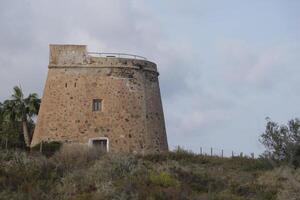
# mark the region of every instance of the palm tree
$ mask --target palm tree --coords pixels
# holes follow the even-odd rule
[[[1,133],[3,126],[2,128],[3,118],[3,105],[0,101],[0,133]]]
[[[0,124],[2,122],[3,114],[3,105],[0,101]]]
[[[35,93],[29,94],[29,96],[25,98],[21,88],[17,86],[16,85],[13,89],[13,93],[11,97],[11,99],[5,101],[3,106],[3,110],[5,118],[8,120],[13,121],[17,121],[22,123],[22,127],[23,131],[24,139],[26,146],[29,147],[31,142],[31,136],[28,130],[28,122],[33,119],[31,118],[34,116],[38,114],[38,112],[40,105],[41,100],[39,99],[37,94]]]

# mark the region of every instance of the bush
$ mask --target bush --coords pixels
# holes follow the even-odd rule
[[[62,172],[67,173],[77,169],[83,169],[88,167],[92,165],[94,162],[96,160],[103,156],[103,152],[102,152],[95,148],[89,148],[89,147],[85,145],[75,144],[64,144],[60,149],[59,151],[55,152],[51,158],[48,158],[52,161],[55,162],[58,167]]]
[[[300,144],[298,145],[297,145],[294,156],[293,155],[292,163],[295,168],[300,168]]]
[[[177,186],[179,185],[178,181],[169,174],[165,172],[161,172],[160,174],[155,174],[151,173],[149,177],[149,179],[150,183],[158,186],[165,187],[172,187]]]
[[[187,185],[188,185],[194,190],[201,192],[207,192],[208,190],[209,181],[210,181],[207,177],[199,176],[191,172],[185,170],[179,169],[175,169],[174,172],[180,181]]]
[[[182,163],[192,163],[205,164],[210,162],[209,158],[205,156],[199,155],[196,154],[190,151],[184,150],[183,148],[179,147],[178,147],[173,151],[169,152],[159,153],[147,154],[143,156],[140,155],[140,157],[144,159],[152,162],[162,162],[170,160],[178,161]]]
[[[268,154],[269,159],[273,159],[276,162],[282,164],[286,164],[286,163],[294,165],[294,167],[298,168],[300,161],[300,120],[298,118],[288,121],[287,125],[278,125],[278,123],[268,120],[265,131],[261,136],[260,142],[267,148],[266,154]]]
[[[242,157],[232,157],[228,162],[230,165],[238,169],[245,171],[249,171],[266,170],[270,170],[274,167],[268,158],[263,157],[257,158],[259,159],[254,159]]]
[[[60,150],[62,146],[62,143],[57,141],[52,141],[50,142],[43,142],[38,144],[31,148],[33,149],[30,150],[37,151],[41,151],[42,154],[49,157],[50,156],[51,156],[56,152]]]
[[[36,155],[32,156],[25,152],[17,151],[6,152],[1,152],[1,157],[7,158],[0,164],[0,191],[4,191],[0,196],[4,199],[48,199],[46,197],[49,192],[49,189],[62,177],[56,173],[56,169],[55,164],[51,162],[45,157],[40,155]]]

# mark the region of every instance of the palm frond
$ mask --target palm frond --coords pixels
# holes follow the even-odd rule
[[[17,86],[16,85],[13,89],[12,99],[14,100],[21,101],[22,101],[22,100],[24,97],[23,91],[22,91],[21,87]]]
[[[20,121],[25,119],[29,119],[33,116],[38,114],[39,109],[41,101],[36,93],[29,94],[27,98],[24,98],[24,95],[22,91],[21,87],[15,86],[13,90],[12,98],[10,100],[6,100],[1,107],[2,107],[3,116],[6,120],[13,121]]]
[[[16,104],[15,104],[16,102],[12,100],[8,100],[4,101],[2,110],[3,109],[2,113],[3,111],[3,116],[5,120],[12,121],[16,121],[17,119],[17,115]]]
[[[28,94],[30,95],[26,98],[24,100],[26,107],[26,112],[29,117],[31,117],[38,114],[38,113],[40,106],[41,100],[39,99],[37,94],[35,93],[31,93],[33,94]]]

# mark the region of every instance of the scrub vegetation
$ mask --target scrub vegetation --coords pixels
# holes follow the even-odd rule
[[[299,199],[300,169],[296,169],[286,165],[274,167],[268,159],[264,158],[255,159],[238,157],[230,158],[222,158],[197,155],[179,148],[172,152],[159,154],[137,155],[104,153],[82,146],[68,145],[63,147],[51,156],[41,154],[38,150],[29,152],[10,150],[1,150],[0,155],[0,199],[79,199],[167,199],[232,200],[277,200]]]

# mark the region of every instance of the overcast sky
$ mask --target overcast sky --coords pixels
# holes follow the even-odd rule
[[[196,151],[201,147],[223,149],[229,154],[232,149],[236,152],[259,153],[264,150],[258,141],[259,136],[264,130],[265,118],[269,117],[273,120],[283,123],[292,118],[300,117],[300,1],[296,0],[178,0],[106,0],[0,0],[0,102],[9,97],[13,86],[21,85],[26,94],[36,91],[41,97],[46,78],[49,52],[48,45],[52,43],[75,44],[87,44],[90,51],[135,53],[144,56],[158,64],[169,145],[172,149],[177,145]]]

